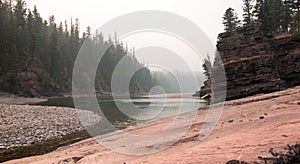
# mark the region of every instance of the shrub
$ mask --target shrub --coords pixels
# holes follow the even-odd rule
[[[259,159],[264,161],[265,164],[300,164],[300,144],[295,144],[297,145],[291,145],[293,146],[288,145],[284,148],[285,152],[275,152],[273,148],[271,148],[269,152],[270,152],[273,157],[267,158],[258,157]]]

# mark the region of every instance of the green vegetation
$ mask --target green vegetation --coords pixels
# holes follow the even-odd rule
[[[267,158],[265,158],[259,157],[260,160],[264,161],[264,163],[281,164],[299,164],[300,162],[300,144],[296,144],[294,145],[286,145],[288,146],[284,148],[285,152],[275,152],[273,148],[271,148],[269,152],[270,152],[273,157]]]
[[[243,0],[244,4],[243,9],[244,13],[243,15],[244,19],[243,20],[244,24],[249,24],[253,23],[253,21],[254,13],[252,12],[253,8],[252,0]]]
[[[26,4],[24,0],[8,1],[0,0],[0,80],[0,91],[11,92],[21,95],[27,96],[31,93],[30,89],[33,89],[42,95],[50,96],[55,95],[60,92],[70,92],[71,86],[73,67],[76,56],[82,44],[91,34],[91,30],[88,26],[80,38],[80,24],[78,19],[71,19],[69,23],[67,21],[56,24],[54,15],[50,16],[47,21],[42,19],[36,7],[32,10],[26,8]],[[116,40],[113,42],[110,36],[108,41],[104,40],[102,33],[97,32],[91,39],[96,44],[102,46],[111,46],[108,50],[101,61],[96,80],[97,84],[96,88],[101,92],[110,92],[110,82],[112,73],[119,60],[126,55],[131,54],[131,60],[128,65],[128,70],[143,65],[137,61],[134,55],[134,50],[130,51],[126,48],[124,48],[122,43]],[[144,68],[135,75],[131,84],[131,91],[138,93],[149,90],[154,83],[148,68]]]
[[[250,25],[250,24],[254,25],[259,26],[264,35],[268,37],[272,37],[276,35],[289,32],[294,33],[299,32],[300,28],[300,2],[297,0],[243,0],[244,4],[242,8],[244,13],[243,14],[243,19],[244,25]],[[235,30],[238,29],[239,25],[236,14],[235,14],[233,9],[229,7],[226,11],[223,18],[223,23],[225,27],[225,31],[231,33]]]
[[[204,72],[204,76],[208,79],[210,79],[212,74],[213,66],[213,64],[209,55],[207,55],[207,57],[203,59],[203,65],[202,65]]]
[[[223,23],[225,27],[225,31],[232,33],[239,25],[240,21],[239,21],[236,13],[234,13],[234,9],[230,8],[228,8],[225,13],[223,17]]]

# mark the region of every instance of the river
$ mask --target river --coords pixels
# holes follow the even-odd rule
[[[98,97],[99,106],[108,121],[112,124],[117,128],[122,129],[130,126],[149,121],[172,116],[191,111],[199,109],[198,108],[207,106],[208,102],[201,100],[198,98],[194,98],[190,96],[181,98],[178,96],[172,96],[168,98],[161,96],[154,96],[152,97],[143,97],[128,99],[114,99],[107,97]],[[126,108],[130,108],[131,103],[135,104],[136,109],[139,109],[147,112],[153,114],[153,118],[144,120],[138,120],[130,117],[120,111],[117,105],[118,104]],[[39,103],[36,105],[49,106],[54,106],[69,107],[74,108],[73,97],[67,98],[51,98],[45,102]],[[88,102],[87,100],[83,102]]]

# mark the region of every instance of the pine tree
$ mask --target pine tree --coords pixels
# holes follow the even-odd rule
[[[91,29],[89,25],[86,30],[86,35],[88,38],[91,34]]]
[[[208,79],[210,79],[212,74],[213,65],[209,55],[207,53],[207,57],[203,59],[203,65],[202,65],[204,72],[205,77]]]
[[[235,11],[231,8],[228,8],[225,13],[223,17],[223,23],[225,27],[225,31],[228,32],[232,33],[239,25],[240,21],[239,21],[236,13],[233,12]]]
[[[14,12],[16,20],[16,23],[18,24],[16,24],[18,28],[20,27],[24,28],[25,24],[26,11],[27,9],[26,10],[26,5],[25,1],[21,0],[17,0],[17,3],[15,7],[14,8]]]
[[[254,6],[253,14],[255,18],[256,18],[258,22],[261,22],[262,21],[263,13],[263,7],[264,1],[262,0],[256,0],[256,2]]]
[[[44,43],[43,42],[43,21],[35,5],[34,8],[32,12],[33,16],[33,27],[32,31],[34,32],[33,35],[34,48],[33,51],[35,55],[40,56],[41,56],[42,52],[42,48]]]
[[[274,22],[275,18],[274,16],[275,6],[273,2],[273,0],[264,0],[262,3],[262,5],[259,11],[259,20],[261,24],[261,29],[265,36],[269,37],[273,37],[274,36],[275,28],[277,27],[277,23],[279,22]],[[278,17],[278,15],[275,16]]]
[[[244,13],[243,15],[244,19],[243,20],[244,24],[249,24],[253,22],[253,15],[254,15],[252,11],[253,9],[252,0],[243,0],[244,4],[243,9]]]
[[[56,27],[56,25],[54,22],[53,27],[54,27],[53,30],[50,35],[50,46],[49,44],[50,50],[50,54],[49,52],[50,59],[49,63],[50,67],[50,74],[52,77],[56,77],[54,76],[56,72],[57,65],[56,61],[58,61],[58,52],[59,54],[58,47],[58,39]]]
[[[5,27],[4,23],[6,20],[6,10],[7,10],[5,5],[6,4],[1,1],[3,0],[0,0],[0,36],[3,36],[1,37],[0,38],[0,50],[2,50],[5,43],[4,38],[3,38],[5,34],[4,33],[4,27]]]
[[[294,0],[285,0],[283,1],[286,6],[289,6],[287,7],[291,10],[294,10],[295,7]]]
[[[278,34],[282,32],[283,30],[282,26],[283,20],[283,16],[282,11],[284,11],[284,8],[282,0],[270,0],[271,6],[270,14],[271,16],[271,20],[273,25],[272,30],[274,34]]]
[[[296,12],[300,11],[300,0],[294,0],[294,8],[296,11]]]
[[[74,58],[75,60],[75,55],[76,57],[78,50],[79,52],[80,44],[80,39],[79,34],[80,32],[79,21],[77,17],[75,20],[75,29],[74,33],[75,31],[74,44],[74,52],[75,52],[74,56],[75,54]]]
[[[26,31],[28,36],[29,48],[32,53],[33,53],[33,52],[35,49],[36,38],[35,33],[33,30],[34,28],[33,29],[34,25],[34,20],[33,15],[29,9],[29,11],[27,16],[26,27]]]
[[[297,12],[296,12],[295,16],[293,18],[293,32],[295,33],[299,33],[300,31],[300,11],[299,11]]]
[[[292,23],[291,28],[294,33],[296,33],[300,31],[300,12],[299,14],[300,10],[300,0],[287,0],[287,2],[286,2],[291,10],[293,11]]]
[[[17,0],[17,3],[15,7],[14,5],[14,16],[16,24],[16,28],[17,30],[15,36],[16,34],[16,43],[17,49],[20,55],[24,49],[25,51],[27,41],[26,36],[24,30],[26,14],[27,8],[26,10],[26,5],[25,1],[19,0]]]
[[[286,0],[285,0],[283,6],[282,13],[281,11],[282,25],[282,32],[287,32],[291,29],[293,20],[293,12],[291,7],[290,6],[288,1]]]

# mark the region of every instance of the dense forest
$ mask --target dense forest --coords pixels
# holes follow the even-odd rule
[[[231,33],[239,28],[239,27],[247,25],[252,25],[259,26],[260,30],[264,33],[265,36],[271,38],[277,35],[290,32],[292,33],[296,33],[300,32],[300,0],[243,0],[244,5],[242,6],[243,11],[243,21],[239,20],[237,15],[232,8],[228,8],[225,13],[223,17],[223,23],[225,27],[225,31]]]
[[[96,90],[100,93],[110,92],[110,82],[112,73],[119,60],[126,55],[129,55],[131,60],[128,65],[128,70],[143,65],[135,58],[134,49],[128,50],[127,46],[124,47],[122,42],[117,41],[116,33],[113,41],[110,35],[108,40],[104,40],[102,33],[97,31],[92,36],[90,27],[87,27],[86,32],[80,32],[80,24],[78,19],[62,22],[56,24],[54,16],[50,16],[48,20],[44,20],[40,15],[36,7],[31,10],[27,8],[25,1],[21,0],[11,1],[6,1],[0,0],[0,91],[9,92],[23,96],[51,96],[60,95],[63,93],[70,93],[71,89],[73,67],[76,56],[83,42],[88,38],[92,40],[94,44],[101,45],[110,45],[100,63],[97,71],[96,84]],[[145,68],[137,72],[131,81],[130,90],[133,93],[142,93],[148,91],[155,83],[148,68],[144,67]]]

